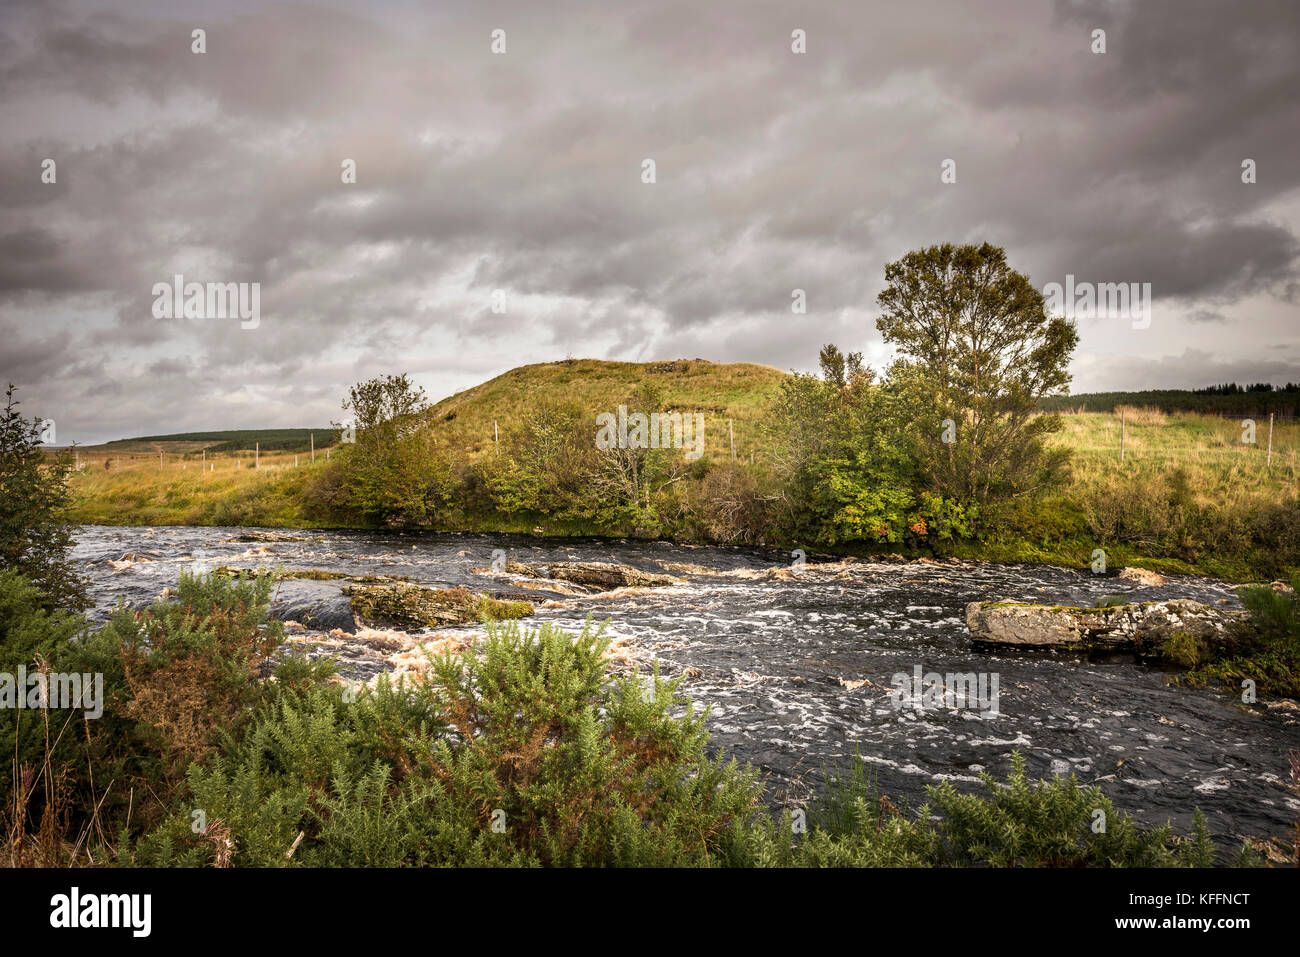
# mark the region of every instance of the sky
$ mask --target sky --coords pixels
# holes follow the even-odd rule
[[[207,429],[316,427],[341,418],[340,401],[355,381],[406,371],[436,400],[522,364],[582,357],[637,361],[697,357],[809,370],[827,341],[883,367],[891,356],[875,327],[885,264],[932,243],[994,242],[1040,290],[1050,283],[1150,283],[1150,324],[1081,314],[1071,391],[1196,387],[1222,381],[1300,382],[1300,4],[1292,0],[908,0],[902,3],[631,0],[604,2],[39,2],[0,8],[0,377],[17,384],[25,413],[55,420],[58,444]],[[258,319],[161,316],[157,288],[179,274],[186,282],[258,284]],[[793,290],[804,290],[806,313],[792,312]]]

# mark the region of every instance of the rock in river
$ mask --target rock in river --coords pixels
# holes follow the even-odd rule
[[[481,618],[498,619],[518,618],[533,614],[534,607],[526,601],[502,601],[461,588],[435,589],[404,582],[390,582],[381,584],[345,586],[342,593],[349,596],[352,610],[360,617],[404,627],[435,627],[478,622]]]
[[[971,602],[966,607],[967,623],[972,640],[979,643],[1035,648],[1148,652],[1156,651],[1175,634],[1182,633],[1212,648],[1223,643],[1231,627],[1246,619],[1246,612],[1222,609],[1187,599],[1172,599],[1099,608],[1037,605],[1017,602]]]
[[[283,621],[295,621],[307,628],[320,631],[339,629],[350,633],[356,630],[353,612],[348,598],[341,593],[338,587],[311,582],[288,581],[282,583],[272,601],[270,614],[273,618]]]
[[[1145,586],[1160,586],[1166,584],[1166,579],[1157,573],[1149,570],[1134,566],[1122,568],[1118,575],[1119,579],[1131,580]]]
[[[551,578],[586,585],[605,590],[626,587],[641,587],[677,584],[681,580],[669,575],[648,573],[625,565],[601,562],[577,562],[566,561],[552,563],[548,566]]]

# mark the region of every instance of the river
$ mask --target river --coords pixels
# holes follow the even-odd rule
[[[534,618],[578,629],[589,613],[606,625],[623,665],[646,671],[657,660],[664,675],[687,674],[682,692],[709,709],[713,745],[760,770],[775,800],[801,800],[858,755],[872,766],[879,788],[899,804],[920,805],[926,785],[949,779],[960,789],[978,789],[978,771],[1005,774],[1013,749],[1022,752],[1034,777],[1073,772],[1082,782],[1097,783],[1118,808],[1151,825],[1170,820],[1184,828],[1199,806],[1217,837],[1282,836],[1300,815],[1300,800],[1286,788],[1289,748],[1300,747],[1300,712],[1289,702],[1244,706],[1230,693],[1173,686],[1168,673],[1128,658],[1094,660],[1048,652],[1010,652],[971,648],[963,614],[968,601],[1009,599],[1088,606],[1104,594],[1131,592],[1142,599],[1186,597],[1240,607],[1232,588],[1208,579],[1172,577],[1159,588],[1063,568],[956,561],[909,563],[878,561],[790,570],[788,554],[768,550],[603,540],[565,541],[503,536],[223,528],[90,526],[80,530],[74,555],[90,574],[95,617],[102,619],[118,600],[142,606],[176,583],[180,569],[265,566],[402,576],[435,587],[463,586],[543,600],[474,570],[490,565],[495,549],[520,562],[611,561],[683,577],[682,585],[542,601]],[[291,632],[295,642],[338,657],[343,674],[362,680],[403,665],[414,643],[434,636],[419,632],[327,632],[298,628]],[[919,667],[926,672],[998,675],[998,709],[894,708],[891,679]],[[337,582],[283,582],[277,602],[337,589]],[[473,638],[480,627],[438,628],[437,638]]]

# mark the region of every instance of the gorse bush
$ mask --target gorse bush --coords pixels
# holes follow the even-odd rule
[[[192,759],[204,757],[212,748],[216,730],[237,728],[261,692],[254,680],[263,661],[281,644],[283,627],[266,616],[272,581],[271,577],[226,583],[216,574],[201,578],[181,571],[175,599],[160,601],[141,613],[119,610],[105,627],[105,635],[119,644],[122,671],[129,693],[123,712],[153,735],[173,774],[180,774]]]
[[[0,709],[0,737],[13,764],[0,785],[0,817],[9,845],[9,865],[55,866],[61,862],[62,836],[67,827],[74,787],[64,763],[47,759],[51,740],[62,755],[69,753],[79,730],[71,713],[14,707],[19,702],[11,701]],[[27,689],[15,680],[20,668],[32,673],[52,667],[57,670],[69,642],[84,631],[85,623],[78,617],[62,611],[50,611],[48,595],[15,570],[0,570],[0,672],[14,680],[14,692],[29,702]]]
[[[949,782],[927,788],[928,801],[912,815],[902,812],[880,793],[860,760],[850,767],[848,774],[836,777],[810,810],[812,828],[800,847],[800,862],[820,866],[1152,867],[1208,867],[1220,862],[1250,867],[1263,863],[1245,844],[1228,860],[1220,860],[1202,813],[1195,809],[1190,835],[1177,836],[1169,824],[1145,830],[1113,805],[1097,787],[1082,787],[1072,775],[1036,782],[1028,780],[1023,756],[1013,751],[1012,766],[1004,782],[982,771],[985,794],[961,793]]]
[[[24,769],[40,783],[57,781],[67,796],[66,835],[73,843],[93,827],[100,836],[116,831],[104,821],[131,822],[137,834],[163,818],[185,785],[185,773],[194,760],[213,753],[218,734],[237,729],[268,690],[259,679],[260,664],[281,641],[278,624],[266,620],[271,581],[232,582],[217,576],[199,577],[182,573],[176,595],[139,612],[120,607],[100,630],[91,632],[81,620],[36,610],[28,586],[10,575],[0,581],[0,605],[6,632],[9,670],[43,659],[50,671],[102,677],[102,715],[89,721],[80,710],[35,709],[24,712],[0,711],[0,727],[18,722],[14,773],[0,782],[12,832],[19,835],[36,827],[51,799],[40,789],[23,791]]]
[[[1119,813],[1097,787],[1080,787],[1072,776],[1031,783],[1026,776],[1024,757],[1015,753],[1012,768],[1004,785],[985,772],[980,774],[989,796],[958,793],[949,781],[930,789],[935,811],[942,817],[942,855],[953,864],[961,865],[1082,867],[1086,866],[1158,867],[1163,866],[1209,867],[1214,863],[1214,849],[1203,818],[1197,810],[1190,839],[1175,844],[1169,825],[1141,831],[1126,815]]]
[[[292,860],[312,865],[607,864],[643,865],[727,862],[756,812],[758,789],[752,773],[707,756],[704,717],[675,695],[675,682],[611,677],[603,656],[607,643],[590,625],[575,637],[548,625],[528,631],[513,622],[492,626],[479,650],[435,660],[427,682],[394,686],[383,680],[350,703],[341,689],[317,684],[304,690],[279,681],[281,692],[260,708],[244,736],[230,736],[220,755],[189,770],[190,802],[140,845],[137,860],[147,863],[212,863],[226,846],[211,839],[213,828],[233,843],[232,864],[280,865],[300,830],[305,835]]]
[[[1240,596],[1250,615],[1249,622],[1236,629],[1214,659],[1203,663],[1198,659],[1199,667],[1187,676],[1192,683],[1216,682],[1229,684],[1239,691],[1244,680],[1253,681],[1258,694],[1294,697],[1300,696],[1300,598],[1297,591],[1300,587],[1300,574],[1295,574],[1288,584],[1243,587]]]
[[[503,837],[523,854],[545,864],[691,864],[727,853],[733,827],[752,817],[758,796],[752,773],[707,757],[705,715],[677,696],[678,681],[629,677],[611,678],[603,655],[608,643],[589,625],[575,637],[545,624],[533,632],[512,623],[492,628],[479,654],[468,652],[438,661],[430,687],[454,734],[437,743],[430,769],[455,804],[471,806],[504,827]]]

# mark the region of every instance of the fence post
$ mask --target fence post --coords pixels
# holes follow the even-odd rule
[[[729,419],[729,432],[731,452],[731,458],[733,462],[736,460],[736,455],[734,437],[734,427],[733,420]]]
[[[314,448],[314,433],[309,433],[311,442],[311,462],[314,463],[314,457],[315,453]]]
[[[1124,462],[1125,454],[1126,422],[1126,409],[1121,408],[1121,436],[1120,459],[1122,464]]]
[[[1274,413],[1270,412],[1269,425],[1268,445],[1267,454],[1266,468],[1271,469],[1271,459],[1274,417]]]
[[[255,469],[260,469],[260,442],[255,442]]]

